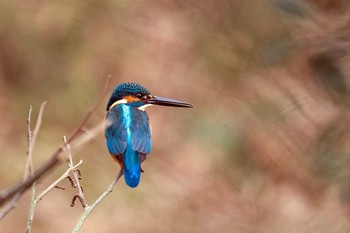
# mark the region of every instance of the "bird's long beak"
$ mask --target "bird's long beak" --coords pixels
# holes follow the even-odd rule
[[[193,108],[193,105],[189,103],[184,102],[176,100],[165,98],[157,96],[152,96],[154,97],[146,100],[147,104],[157,105],[164,106],[176,107],[189,108]]]

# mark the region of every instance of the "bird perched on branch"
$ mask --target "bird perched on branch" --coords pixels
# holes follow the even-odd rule
[[[105,129],[105,134],[107,147],[114,160],[118,162],[123,172],[126,184],[132,188],[137,186],[140,181],[140,176],[143,171],[140,164],[146,159],[146,155],[149,154],[152,146],[151,139],[151,133],[148,116],[145,111],[146,107],[154,105],[188,108],[194,108],[191,104],[175,100],[160,97],[152,95],[151,92],[141,85],[131,82],[125,82],[116,86],[107,104],[107,111]]]

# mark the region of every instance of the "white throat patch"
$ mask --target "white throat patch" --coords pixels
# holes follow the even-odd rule
[[[126,99],[123,99],[119,100],[113,103],[110,108],[111,109],[115,106],[121,104],[123,104],[128,103]],[[140,109],[138,110],[145,111],[146,108],[153,105],[154,104],[146,104],[137,108]]]
[[[119,100],[113,103],[110,108],[111,109],[115,106],[120,104],[124,104],[128,102],[127,101],[126,99],[122,99],[120,100]]]
[[[138,110],[145,111],[146,108],[150,106],[152,106],[152,104],[146,104],[137,108],[140,109]]]

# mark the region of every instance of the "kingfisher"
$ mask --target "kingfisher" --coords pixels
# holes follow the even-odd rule
[[[150,106],[155,105],[188,108],[193,108],[192,104],[180,101],[152,95],[150,91],[144,87],[134,82],[125,82],[116,86],[111,95],[107,104],[106,110],[107,112],[105,120],[105,135],[107,148],[112,157],[120,166],[122,170],[126,184],[134,189],[139,183],[142,170],[141,163],[145,161],[147,154],[149,154],[152,146],[151,137],[151,130],[148,116],[144,109]]]

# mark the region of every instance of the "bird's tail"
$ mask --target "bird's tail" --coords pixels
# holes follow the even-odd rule
[[[127,146],[124,156],[124,160],[123,161],[124,165],[123,167],[124,171],[124,175],[125,181],[127,185],[133,188],[137,186],[138,185],[140,181],[141,169],[138,152],[133,150],[132,150],[131,146]]]

